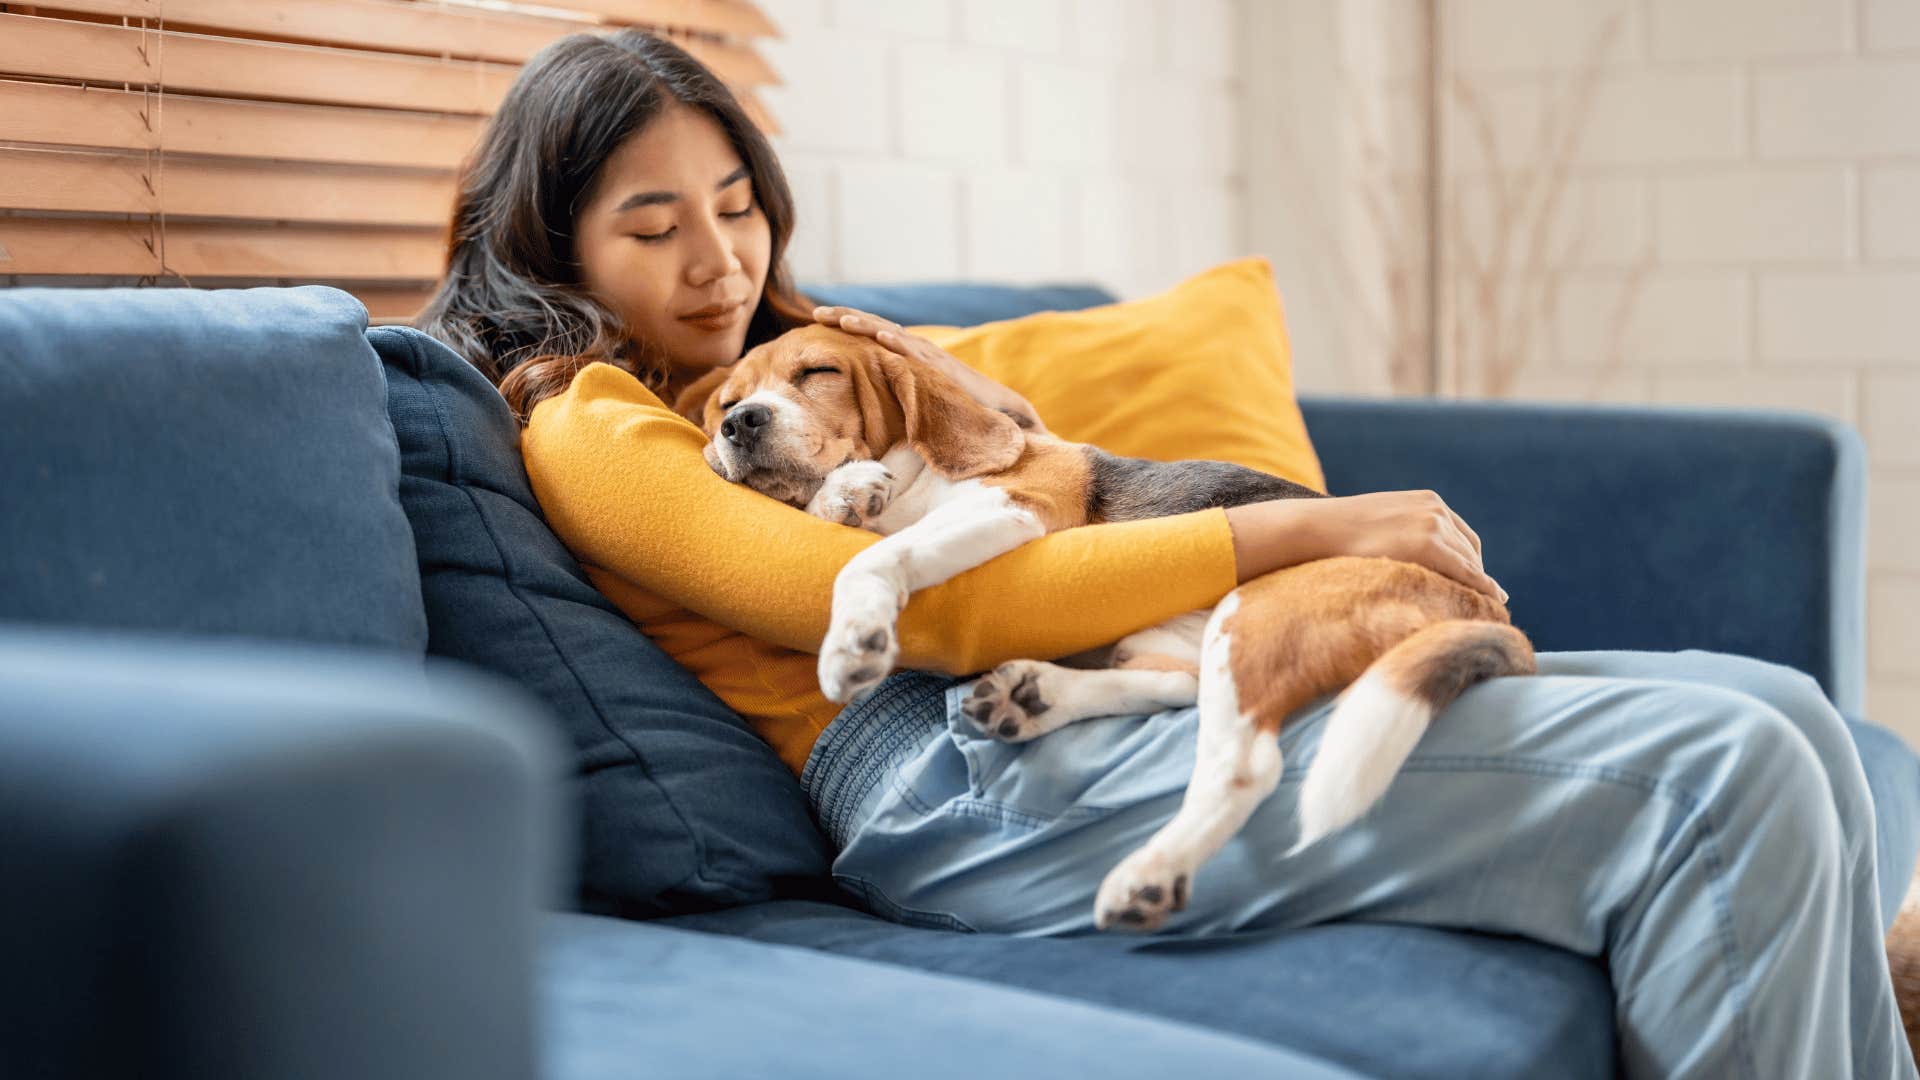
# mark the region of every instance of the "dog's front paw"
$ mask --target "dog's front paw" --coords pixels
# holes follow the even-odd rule
[[[891,620],[849,619],[834,621],[822,646],[817,669],[821,690],[829,700],[843,704],[851,701],[877,686],[892,670],[898,655],[897,638]]]
[[[1188,901],[1192,868],[1149,845],[1133,853],[1106,876],[1096,896],[1095,920],[1096,928],[1146,932],[1159,928],[1171,914],[1184,909]]]
[[[848,462],[829,473],[807,507],[808,512],[823,519],[855,527],[863,527],[883,513],[891,503],[895,479],[893,474],[876,460]]]
[[[978,680],[962,709],[963,714],[985,735],[1009,742],[1024,742],[1046,733],[1054,726],[1047,722],[1051,703],[1042,695],[1041,680],[1047,666],[1037,661],[1021,660],[1004,663]]]

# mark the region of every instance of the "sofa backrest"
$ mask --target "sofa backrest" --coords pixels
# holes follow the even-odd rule
[[[249,290],[0,288],[0,620],[279,639],[423,652],[426,640],[412,537],[397,497],[398,468],[379,361],[364,337],[366,314],[359,302],[336,289],[310,288]]]

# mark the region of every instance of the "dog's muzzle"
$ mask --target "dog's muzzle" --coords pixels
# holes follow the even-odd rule
[[[720,426],[721,437],[743,454],[752,454],[773,419],[769,406],[758,403],[749,403],[737,406],[724,417]]]

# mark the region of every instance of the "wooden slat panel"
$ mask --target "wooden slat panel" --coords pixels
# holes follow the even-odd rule
[[[681,35],[670,35],[670,39],[707,67],[724,82],[737,91],[753,85],[777,85],[782,81],[772,68],[752,49],[744,46]]]
[[[119,90],[0,81],[0,140],[137,150],[159,149],[160,133],[151,126],[156,119],[163,128],[168,152],[436,169],[455,169],[477,143],[483,122],[480,118],[336,107],[229,101],[169,95],[157,111],[151,95]]]
[[[751,90],[743,89],[735,94],[748,118],[758,126],[763,133],[771,137],[776,137],[781,134],[781,128],[757,96]]]
[[[165,250],[169,267],[190,278],[258,278],[435,281],[444,269],[445,237],[436,230],[260,226],[168,221]],[[0,274],[158,275],[162,272],[158,254],[147,247],[150,228],[147,218],[128,221],[64,219],[0,218]]]
[[[489,113],[497,106],[518,69],[474,61],[444,62],[422,58],[184,34],[0,13],[0,73],[115,83],[153,84],[163,79],[166,88],[233,96],[462,113]]]
[[[539,6],[588,13],[615,24],[689,29],[736,37],[776,36],[778,31],[753,4],[728,0],[532,0]]]
[[[570,33],[599,28],[596,21],[541,16],[471,7],[408,3],[401,0],[58,0],[38,6],[43,15],[58,10],[157,21],[163,16],[167,28],[194,31],[231,31],[275,39],[388,51],[522,62],[550,41]]]
[[[158,158],[150,155],[0,150],[0,208],[21,210],[153,214],[163,205],[169,215],[206,217],[432,227],[448,224],[455,186],[452,174],[208,159]]]
[[[408,322],[423,308],[432,294],[432,289],[418,286],[373,286],[344,283],[340,286],[357,297],[368,309],[370,316],[378,321]]]

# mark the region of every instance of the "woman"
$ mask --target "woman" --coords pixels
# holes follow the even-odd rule
[[[448,275],[421,321],[493,378],[524,421],[527,470],[551,523],[610,599],[749,720],[804,780],[824,825],[842,849],[835,876],[889,916],[986,930],[1064,934],[1087,930],[1100,877],[1174,811],[1192,759],[1193,711],[1083,723],[1019,748],[978,740],[953,719],[963,687],[929,675],[902,675],[838,719],[815,687],[811,655],[825,629],[833,574],[873,536],[808,517],[712,476],[701,457],[702,436],[667,409],[678,388],[797,323],[819,317],[945,368],[983,402],[1033,417],[1027,403],[902,330],[859,312],[808,309],[794,293],[781,260],[794,223],[787,185],[770,149],[719,82],[674,46],[632,32],[561,40],[529,63],[496,116],[460,187]],[[1292,792],[1280,792],[1194,883],[1194,904],[1170,926],[1188,932],[1362,918],[1520,934],[1605,961],[1614,983],[1624,1063],[1638,1075],[1915,1075],[1893,1007],[1876,889],[1873,812],[1857,756],[1842,723],[1810,678],[1727,655],[1545,654],[1540,677],[1496,680],[1467,693],[1434,725],[1383,802],[1362,822],[1302,854],[1280,860],[1294,833]],[[1432,493],[1404,492],[1263,505],[1058,533],[916,596],[900,620],[903,665],[964,675],[1016,657],[1066,655],[1217,600],[1237,582],[1314,557],[1365,553],[1417,562],[1496,595],[1472,531]],[[1323,705],[1298,714],[1280,735],[1291,785],[1312,756]]]

